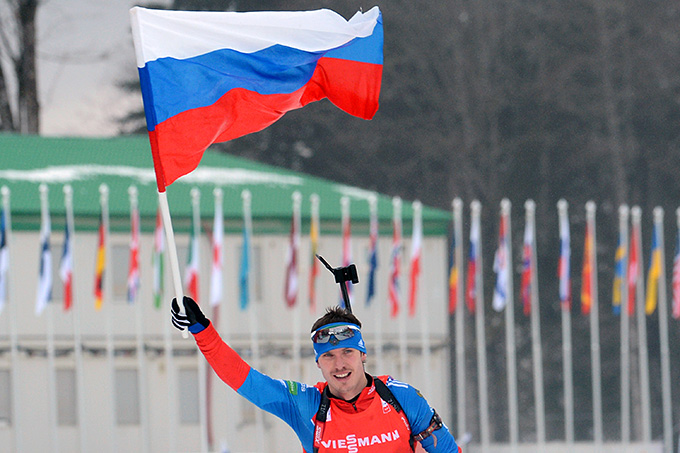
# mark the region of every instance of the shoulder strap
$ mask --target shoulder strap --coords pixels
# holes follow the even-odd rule
[[[315,419],[315,425],[314,436],[313,440],[314,448],[313,452],[318,453],[319,449],[319,444],[318,440],[322,439],[326,420],[328,412],[330,405],[330,401],[328,385],[327,387],[326,385],[321,393],[321,399],[318,411],[317,411]]]
[[[403,410],[400,404],[394,395],[385,383],[378,377],[374,377],[374,384],[377,392],[380,398],[392,406],[396,411],[398,413],[402,412]],[[414,437],[412,434],[409,439],[409,443],[412,451],[415,451],[415,444]],[[405,411],[403,416],[406,417],[407,422],[408,420]],[[409,428],[410,426],[410,420],[409,422]]]

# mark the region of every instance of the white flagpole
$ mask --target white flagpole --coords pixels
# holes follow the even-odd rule
[[[301,360],[300,324],[301,324],[300,302],[296,296],[296,302],[293,307],[293,378],[302,375]],[[302,196],[299,191],[294,191],[292,195],[293,209],[294,234],[292,246],[297,249],[295,251],[291,250],[292,253],[296,253],[296,265],[297,269],[295,270],[298,288],[300,280],[299,275],[299,269],[300,253],[299,246],[301,238],[301,208]],[[298,289],[296,291],[299,297]]]
[[[506,225],[506,229],[505,254],[507,262],[506,300],[505,307],[506,337],[506,342],[508,401],[510,437],[510,444],[515,449],[519,439],[518,402],[515,335],[514,306],[512,260],[511,202],[506,198],[501,201],[501,216],[505,217]]]
[[[147,378],[146,355],[144,346],[143,327],[143,307],[139,300],[134,300],[136,316],[135,323],[136,352],[138,372],[137,376],[140,405],[141,436],[142,440],[141,451],[146,452],[150,451],[149,426],[149,408]],[[132,228],[137,228],[137,233],[133,231],[131,241],[135,240],[134,235],[137,234],[137,243],[138,251],[140,246],[140,239],[139,234],[140,230],[138,208],[138,192],[136,186],[132,185],[128,189],[130,205],[131,224]]]
[[[536,432],[537,442],[539,446],[543,446],[546,440],[545,415],[545,403],[544,390],[543,371],[542,348],[540,330],[540,308],[538,286],[538,272],[536,246],[535,217],[535,203],[532,199],[525,202],[526,222],[526,227],[529,231],[531,239],[530,276],[530,314],[532,346],[534,391],[536,418]]]
[[[250,337],[253,361],[252,366],[256,369],[260,369],[260,361],[259,336],[257,322],[256,304],[253,298],[253,291],[252,270],[253,264],[250,246],[247,251],[248,255],[248,263],[250,263],[248,267],[248,292],[250,299],[248,304],[250,327]],[[251,192],[247,189],[242,191],[243,209],[246,234],[250,241],[252,247],[252,222],[251,205],[252,199]],[[264,443],[265,435],[263,414],[262,410],[255,410],[258,451],[265,451]]]
[[[477,360],[478,364],[479,407],[480,415],[480,432],[483,451],[486,451],[490,443],[489,420],[488,389],[487,364],[485,329],[485,312],[483,281],[482,275],[483,259],[483,254],[481,249],[482,239],[480,222],[481,206],[479,200],[474,200],[471,204],[471,239],[475,236],[477,251],[475,273],[474,277],[476,290],[475,311]]]
[[[75,369],[76,373],[77,404],[79,428],[80,451],[86,451],[87,439],[87,433],[85,427],[85,422],[87,418],[85,402],[85,388],[82,343],[80,324],[79,305],[72,301],[73,324]],[[71,252],[71,263],[72,271],[75,267],[75,233],[72,198],[73,192],[72,187],[68,184],[63,187],[66,218],[69,234],[70,234],[68,247]]]
[[[428,317],[428,303],[429,297],[422,297],[418,300],[418,294],[421,291],[416,291],[416,301],[420,301],[416,304],[416,308],[420,313],[421,342],[423,354],[423,384],[426,394],[432,394],[431,382],[430,378],[431,358],[430,342]],[[412,203],[413,215],[412,240],[412,248],[414,240],[420,240],[420,264],[422,270],[423,266],[424,245],[422,239],[422,204],[419,200]],[[415,238],[420,234],[420,239]]]
[[[592,201],[588,201],[585,206],[586,210],[586,219],[587,227],[592,235],[592,247],[589,264],[591,271],[591,296],[590,319],[591,341],[591,361],[593,396],[593,419],[594,441],[596,445],[601,445],[603,441],[602,400],[601,375],[600,343],[599,322],[599,305],[598,288],[596,223],[595,219],[596,209],[596,204]]]
[[[201,354],[197,354],[198,385],[199,397],[199,418],[201,437],[201,451],[206,452],[209,450],[208,439],[207,416],[206,394],[206,362]],[[199,253],[200,241],[199,242],[200,232],[200,191],[195,187],[190,190],[192,206],[192,226],[195,236],[192,240],[195,240],[197,245],[193,253]],[[200,260],[196,260],[198,268],[195,272],[199,272],[200,266]]]
[[[455,312],[455,326],[456,332],[455,336],[456,340],[455,348],[456,354],[456,391],[457,423],[458,437],[461,438],[467,433],[466,421],[467,417],[465,348],[465,312],[464,291],[463,250],[462,217],[463,203],[460,198],[456,198],[452,201],[453,221],[453,231],[455,246],[455,254],[452,258],[457,272],[456,299],[457,304]]]
[[[372,309],[374,314],[376,356],[376,366],[378,370],[384,370],[383,342],[382,321],[382,306],[383,304],[376,302],[376,295],[374,295],[373,305]],[[375,219],[373,221],[377,222],[377,195],[373,193],[368,197],[369,208],[371,219]],[[378,253],[379,245],[379,241],[376,244],[376,253]],[[378,238],[379,236],[379,230],[378,232]]]
[[[651,441],[651,418],[650,399],[649,376],[647,332],[646,325],[644,275],[642,238],[641,229],[641,210],[639,206],[634,206],[631,210],[631,220],[634,226],[633,231],[637,236],[638,252],[637,282],[636,289],[635,305],[638,329],[639,360],[641,403],[642,427],[642,438],[643,442],[647,443]]]
[[[621,283],[621,304],[620,308],[621,326],[621,332],[620,336],[621,340],[621,442],[626,445],[630,440],[630,334],[630,323],[628,311],[628,271],[629,249],[628,245],[629,231],[628,227],[629,209],[627,205],[621,205],[619,209],[619,226],[621,239],[625,257],[623,261],[624,271],[623,281]]]
[[[115,353],[112,329],[112,319],[113,314],[112,299],[112,284],[110,260],[111,250],[110,248],[108,198],[109,190],[107,184],[101,184],[99,187],[102,218],[102,223],[104,231],[104,239],[105,259],[103,280],[103,314],[106,318],[105,323],[106,349],[107,363],[109,374],[110,392],[110,445],[113,452],[117,452],[117,405],[115,365]]]
[[[570,307],[561,306],[562,320],[562,334],[564,394],[565,436],[565,440],[568,445],[574,443],[574,407],[573,384],[572,347],[571,322],[571,312]],[[560,229],[560,235],[561,241],[564,236],[569,234],[568,205],[565,199],[560,199],[557,204],[558,209]],[[570,285],[569,281],[566,285]]]
[[[22,421],[21,404],[21,399],[19,395],[19,383],[21,378],[19,371],[19,351],[17,327],[17,311],[16,300],[12,300],[12,280],[11,263],[12,241],[11,215],[10,206],[10,189],[6,186],[2,186],[1,190],[3,207],[6,223],[6,245],[8,252],[8,267],[6,287],[7,289],[7,300],[9,315],[10,348],[11,352],[12,403],[13,410],[13,431],[14,448],[16,452],[23,451]]]
[[[48,380],[49,412],[51,445],[52,451],[59,452],[59,442],[57,412],[56,379],[55,353],[54,334],[54,315],[53,304],[48,295],[46,304],[47,314],[47,346]],[[50,221],[49,217],[48,186],[43,182],[39,187],[41,206],[42,225],[48,225]],[[46,291],[51,292],[51,287]],[[46,271],[51,272],[51,268]]]
[[[656,207],[653,212],[654,216],[654,227],[656,230],[658,245],[660,252],[660,272],[658,285],[658,305],[661,369],[662,397],[663,425],[664,449],[666,453],[672,453],[673,439],[671,385],[669,342],[667,310],[667,296],[665,262],[665,251],[663,226],[664,218],[664,210],[660,207]]]
[[[407,366],[408,354],[407,343],[406,322],[407,308],[405,303],[403,303],[403,292],[400,285],[397,289],[397,295],[400,303],[399,318],[399,340],[400,362],[400,380],[407,380]],[[394,197],[392,202],[393,206],[394,225],[398,232],[399,244],[400,249],[397,253],[401,254],[401,246],[403,245],[402,212],[402,201],[400,197]]]

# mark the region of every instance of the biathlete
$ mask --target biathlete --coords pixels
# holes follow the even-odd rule
[[[306,453],[350,453],[354,452],[407,453],[422,447],[426,452],[453,453],[461,451],[447,427],[418,390],[389,376],[373,377],[365,372],[366,348],[361,332],[361,322],[349,311],[339,307],[331,308],[312,325],[311,334],[316,362],[325,380],[312,386],[297,382],[274,379],[253,369],[230,347],[224,342],[194,300],[185,296],[183,300],[185,315],[181,314],[176,298],[172,302],[172,323],[180,330],[188,329],[192,333],[199,348],[217,375],[238,393],[260,408],[282,419],[294,430]]]

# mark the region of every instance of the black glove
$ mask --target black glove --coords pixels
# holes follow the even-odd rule
[[[176,298],[173,298],[171,306],[172,320],[172,324],[178,329],[182,331],[188,328],[189,331],[193,333],[198,333],[210,325],[210,321],[206,318],[195,301],[189,297],[185,296],[184,295],[183,300],[185,315],[182,315],[178,304]]]

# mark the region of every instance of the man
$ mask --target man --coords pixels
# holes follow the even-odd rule
[[[172,302],[173,324],[179,329],[187,328],[194,336],[198,346],[218,376],[236,391],[258,407],[279,417],[291,426],[306,452],[340,453],[361,452],[402,453],[414,451],[418,441],[427,452],[440,452],[453,453],[459,450],[453,437],[434,410],[414,387],[385,376],[375,378],[364,372],[366,349],[361,333],[361,323],[350,311],[337,307],[328,309],[325,315],[314,323],[311,334],[317,364],[326,382],[310,386],[296,382],[273,379],[252,368],[232,349],[225,343],[194,301],[186,295],[183,299],[185,315],[181,315],[176,298]]]

